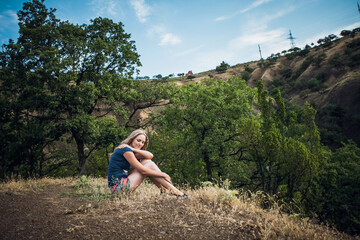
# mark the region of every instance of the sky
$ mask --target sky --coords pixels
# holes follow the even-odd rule
[[[152,77],[159,74],[163,76],[189,72],[198,73],[214,69],[223,61],[231,65],[260,60],[259,45],[263,59],[292,47],[288,34],[290,30],[296,47],[302,48],[307,44],[317,44],[317,40],[331,34],[339,35],[342,29],[351,30],[360,26],[360,15],[356,0],[209,0],[45,0],[46,8],[56,8],[55,16],[62,21],[67,20],[75,24],[90,24],[90,20],[99,16],[111,19],[115,22],[122,22],[126,33],[131,33],[131,40],[134,40],[142,64],[139,76],[147,76]],[[22,4],[27,0],[0,0],[0,37],[1,45],[8,43],[9,39],[17,40],[18,35],[18,28],[17,11],[22,9]]]

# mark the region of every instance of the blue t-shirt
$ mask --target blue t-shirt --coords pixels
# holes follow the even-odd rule
[[[129,162],[127,161],[123,155],[124,153],[129,151],[133,152],[130,148],[126,147],[121,149],[116,149],[112,156],[111,156],[108,168],[108,186],[111,187],[119,182],[121,178],[125,178],[129,175],[123,170],[128,170],[131,166]]]

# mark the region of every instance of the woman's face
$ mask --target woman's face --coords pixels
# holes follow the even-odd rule
[[[136,149],[141,149],[144,145],[146,140],[146,136],[142,134],[138,134],[140,135],[136,136],[130,145],[132,147]]]

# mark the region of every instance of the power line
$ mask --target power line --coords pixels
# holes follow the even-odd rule
[[[262,57],[260,45],[258,44],[259,51],[260,55],[260,59],[264,59]]]
[[[294,39],[295,39],[292,35],[291,30],[289,30],[289,35],[288,39],[290,39],[291,48],[295,48],[295,44]]]

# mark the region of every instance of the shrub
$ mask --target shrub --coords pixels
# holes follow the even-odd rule
[[[306,90],[301,91],[299,95],[301,98],[306,98],[308,95],[310,91],[309,89],[304,89]]]
[[[306,58],[302,63],[299,69],[296,70],[292,76],[293,80],[294,79],[301,75],[301,73],[303,73],[309,66],[313,61],[313,57],[311,56],[310,56]]]
[[[322,61],[326,58],[326,54],[323,52],[313,58],[313,60],[312,64],[318,67],[319,67]]]
[[[316,78],[312,78],[308,80],[306,85],[308,86],[306,87],[312,91],[318,91],[320,88],[320,83]]]
[[[247,65],[245,65],[245,71],[249,73],[252,73],[254,69],[251,68]]]
[[[360,54],[359,52],[356,52],[352,53],[349,60],[347,64],[350,67],[354,67],[359,66],[360,60]]]
[[[324,82],[326,79],[327,74],[324,72],[319,72],[321,73],[317,74],[316,79],[321,80],[319,81]]]
[[[246,72],[242,72],[241,75],[243,80],[248,81],[251,75],[249,72],[245,71]]]
[[[219,72],[224,72],[231,66],[223,61],[222,62],[219,66],[216,67],[216,71]]]
[[[292,74],[292,69],[289,67],[285,67],[280,69],[280,73],[283,77],[288,78],[290,78]]]
[[[294,88],[295,86],[295,90],[299,90],[298,91],[302,90],[306,88],[307,81],[305,79],[301,78],[299,79],[295,82]]]
[[[345,46],[348,48],[349,49],[353,49],[359,46],[360,46],[360,38],[358,38],[353,40]]]
[[[342,60],[339,53],[335,53],[334,55],[330,56],[329,60],[328,61],[329,64],[334,66],[335,67],[339,67],[343,65]]]

